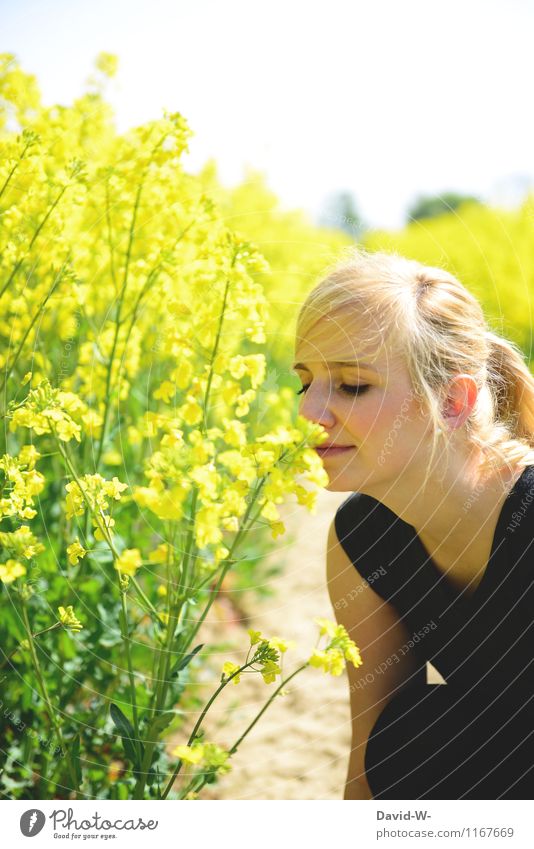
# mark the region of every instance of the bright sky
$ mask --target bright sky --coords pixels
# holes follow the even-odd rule
[[[162,107],[183,113],[194,132],[188,166],[195,171],[210,156],[218,161],[220,177],[227,183],[240,182],[247,164],[265,172],[269,183],[287,206],[300,206],[316,217],[330,193],[341,190],[353,191],[362,215],[372,226],[395,227],[402,224],[407,206],[417,194],[454,190],[478,194],[489,200],[504,202],[516,184],[534,178],[534,111],[532,107],[532,41],[534,33],[534,3],[525,0],[317,0],[57,0],[0,0],[1,24],[0,51],[16,53],[24,68],[38,76],[45,102],[69,102],[80,93],[97,54],[103,50],[119,55],[119,74],[109,90],[121,129],[160,115]]]

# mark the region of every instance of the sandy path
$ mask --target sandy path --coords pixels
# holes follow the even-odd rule
[[[342,799],[350,744],[350,724],[346,672],[338,679],[310,667],[299,674],[288,686],[289,694],[278,697],[261,718],[232,759],[233,769],[214,786],[203,789],[202,798],[221,799]],[[269,637],[276,635],[295,640],[297,647],[284,656],[285,676],[310,655],[319,634],[313,617],[335,618],[326,589],[325,557],[328,528],[337,506],[348,494],[320,491],[317,514],[313,517],[302,507],[292,504],[284,505],[283,516],[286,526],[294,535],[294,542],[272,554],[287,561],[283,574],[271,580],[276,593],[271,599],[259,601],[251,595],[242,599],[241,606],[251,617],[249,622],[236,622],[224,631],[233,645],[243,645],[244,653],[235,655],[230,651],[214,659],[213,669],[219,670],[225,660],[242,661],[249,643],[247,628],[254,627]],[[236,741],[275,688],[274,684],[266,685],[259,674],[244,676],[236,687],[229,685],[212,708],[207,738],[229,747]],[[206,684],[206,694],[212,693],[217,681],[212,674]],[[207,629],[217,628],[216,610]]]

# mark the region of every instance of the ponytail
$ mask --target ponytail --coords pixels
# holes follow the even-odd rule
[[[521,350],[509,341],[488,330],[486,338],[490,348],[487,365],[488,383],[494,398],[497,421],[507,425],[513,437],[524,441],[534,447],[534,378],[525,363]]]

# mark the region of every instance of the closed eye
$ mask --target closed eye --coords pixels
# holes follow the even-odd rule
[[[355,385],[341,384],[340,389],[346,394],[353,396],[359,395],[365,393],[370,387],[370,385],[366,384]],[[301,389],[296,392],[297,395],[300,395],[306,392],[310,385],[304,385]]]

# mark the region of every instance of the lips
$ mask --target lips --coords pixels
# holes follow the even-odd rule
[[[329,457],[344,454],[350,451],[354,450],[354,446],[321,445],[323,446],[316,447],[315,450],[320,457]]]

